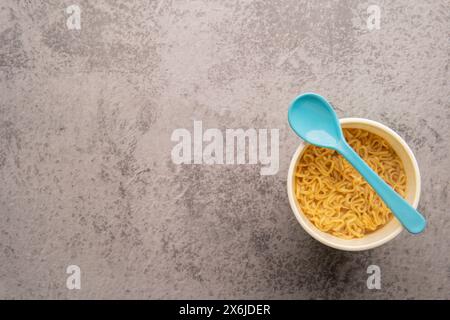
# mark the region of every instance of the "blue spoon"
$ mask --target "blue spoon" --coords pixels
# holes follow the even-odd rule
[[[306,93],[297,97],[292,103],[288,112],[288,120],[291,127],[295,133],[308,143],[318,146],[335,150],[341,154],[364,178],[368,182],[407,230],[414,234],[422,232],[426,225],[426,221],[424,217],[399,195],[372,170],[349,145],[344,138],[340,124],[336,114],[332,107],[325,98],[317,94],[311,93]]]

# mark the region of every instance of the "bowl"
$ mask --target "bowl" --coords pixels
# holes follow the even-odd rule
[[[332,248],[348,251],[359,251],[371,249],[378,247],[395,238],[403,229],[402,225],[395,217],[388,223],[384,226],[362,238],[354,239],[343,239],[322,231],[317,228],[303,213],[295,195],[295,174],[297,163],[301,157],[305,148],[309,144],[302,142],[297,149],[292,157],[288,173],[287,184],[287,188],[290,205],[295,216],[300,224],[308,234],[320,242]],[[344,118],[340,120],[342,128],[352,128],[363,129],[375,134],[385,139],[393,148],[403,163],[407,178],[406,193],[406,200],[415,208],[417,208],[420,196],[421,186],[420,173],[416,158],[407,144],[396,132],[384,125],[375,121],[359,118]]]

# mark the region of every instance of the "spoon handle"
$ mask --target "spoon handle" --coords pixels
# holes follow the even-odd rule
[[[377,193],[388,207],[389,207],[396,217],[409,232],[414,234],[422,232],[427,224],[425,218],[406,201],[397,193],[381,178],[375,173],[353,149],[344,141],[337,150],[365,179]]]

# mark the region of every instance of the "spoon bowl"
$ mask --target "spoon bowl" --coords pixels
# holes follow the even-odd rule
[[[341,154],[361,175],[371,186],[389,208],[396,217],[408,231],[414,234],[422,232],[425,228],[426,224],[425,218],[396,192],[368,166],[360,156],[349,146],[344,137],[342,131],[338,118],[334,110],[324,97],[314,93],[306,93],[297,97],[290,106],[288,113],[288,120],[290,125],[294,132],[306,141],[314,145],[335,150]]]

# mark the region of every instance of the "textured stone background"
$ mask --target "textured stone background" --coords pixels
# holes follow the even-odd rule
[[[356,1],[250,1],[135,1],[126,4],[121,1],[6,1],[0,2],[0,298],[446,298],[450,298],[450,202],[449,193],[450,123],[449,56],[450,6],[448,0]],[[306,234],[298,224],[289,207],[285,186],[287,167],[299,140],[287,127],[286,113],[289,102],[300,92],[315,91],[329,97],[341,117],[356,116],[381,121],[399,132],[411,146],[421,167],[423,190],[420,207],[430,222],[427,231],[418,237],[402,234],[387,245],[369,252],[347,253],[324,247]],[[205,128],[280,128],[280,172],[274,176],[260,176],[258,166],[177,166],[171,163],[171,132],[176,128],[192,129],[193,119],[202,120]],[[366,288],[366,267],[374,263],[382,268],[382,290],[372,292]],[[82,290],[67,290],[65,268],[70,264],[82,267]],[[65,8],[74,2],[81,7],[81,31],[67,30]],[[381,30],[367,31],[367,8],[371,3],[381,6]]]

